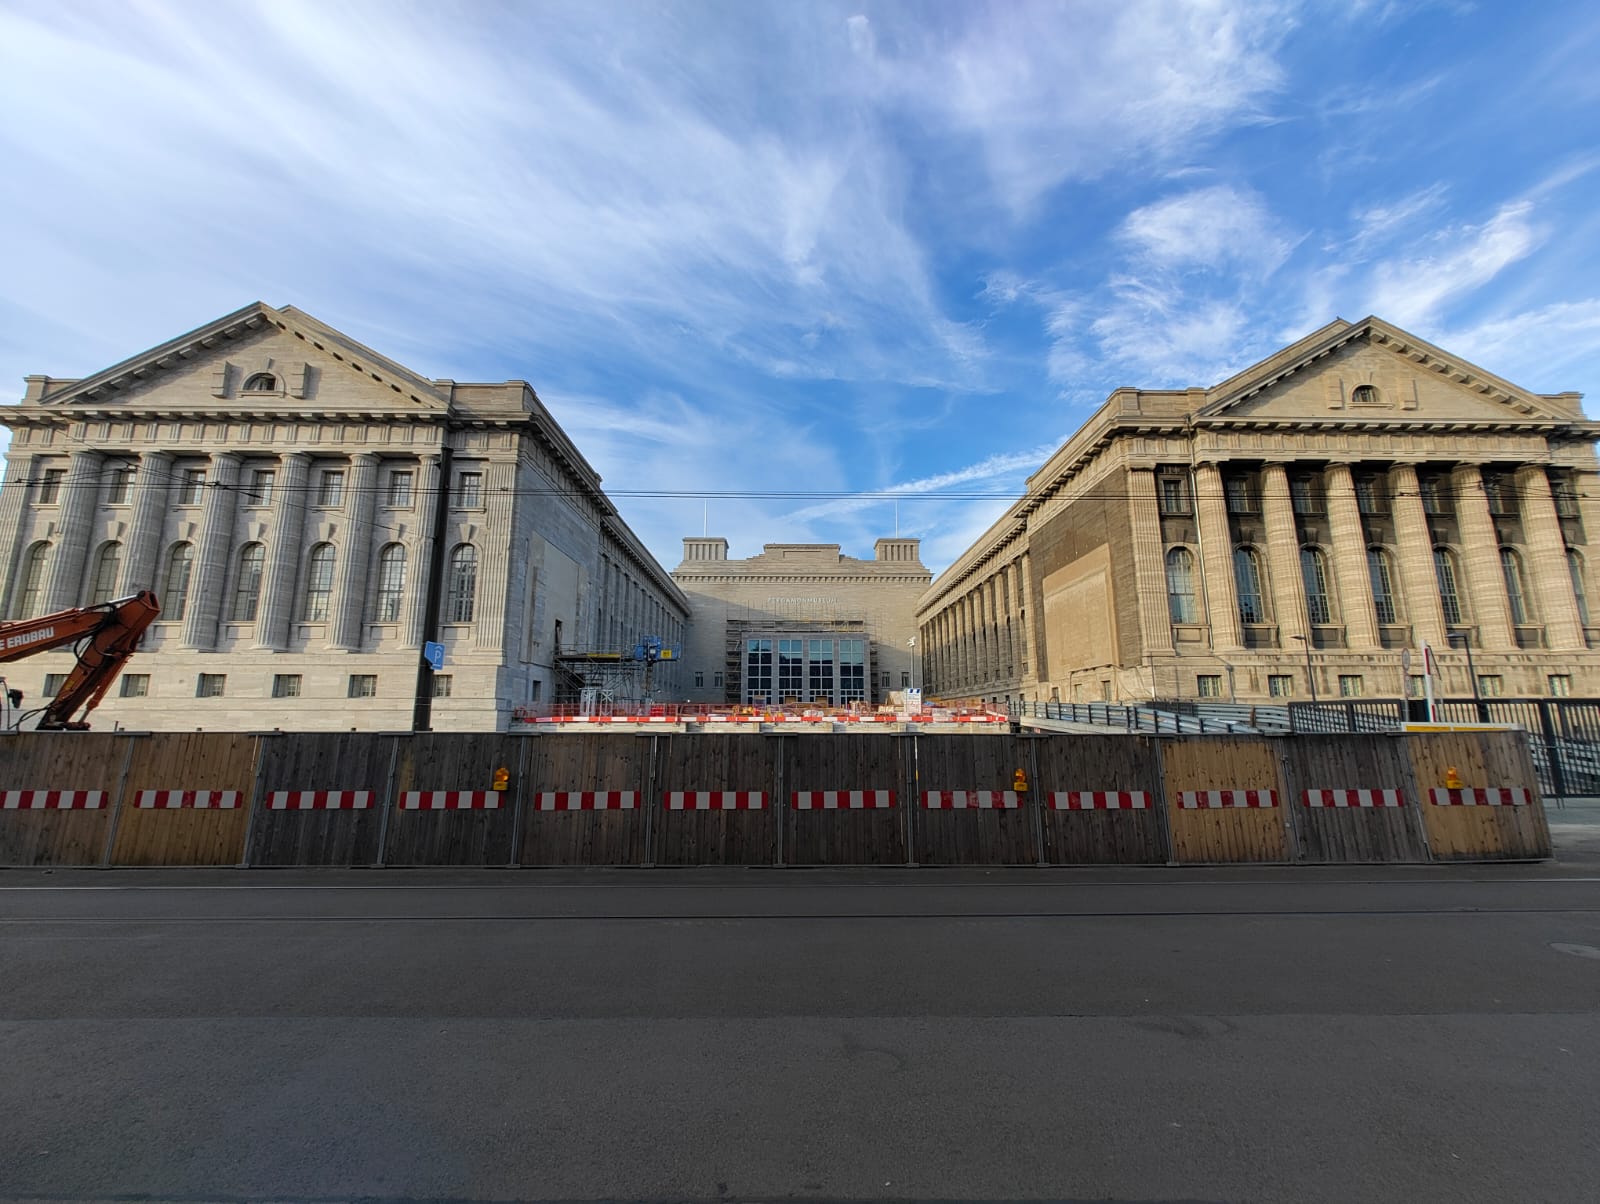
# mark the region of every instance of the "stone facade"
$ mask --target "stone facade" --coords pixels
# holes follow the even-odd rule
[[[1420,690],[1422,645],[1433,648],[1443,694],[1471,694],[1465,647],[1470,645],[1479,688],[1486,696],[1600,695],[1600,615],[1594,573],[1600,533],[1599,425],[1585,420],[1577,393],[1533,394],[1374,317],[1355,323],[1337,321],[1217,386],[1176,391],[1119,390],[1028,482],[1025,495],[930,587],[917,608],[929,692],[946,698],[1087,700],[1210,699],[1246,701],[1408,695]]]
[[[476,384],[424,379],[293,308],[258,303],[81,381],[29,377],[23,401],[0,412],[13,434],[0,493],[0,616],[23,617],[152,589],[162,598],[163,616],[95,716],[96,727],[228,730],[407,730],[412,726],[422,643],[434,638],[446,646],[446,667],[425,684],[434,729],[504,730],[516,705],[549,701],[566,679],[558,653],[572,647],[629,646],[649,633],[679,642],[689,615],[687,600],[617,514],[594,473],[526,383]],[[37,703],[51,674],[66,674],[73,657],[60,651],[5,666],[9,682]],[[661,688],[676,689],[675,666],[662,666]]]
[[[916,604],[933,577],[920,561],[918,539],[879,539],[872,561],[843,556],[838,544],[767,544],[759,556],[729,560],[727,540],[717,538],[684,539],[684,560],[671,574],[690,602],[692,617],[684,653],[681,697],[691,701],[753,703],[883,701],[891,691],[915,684],[914,647]],[[859,668],[860,690],[852,687]]]

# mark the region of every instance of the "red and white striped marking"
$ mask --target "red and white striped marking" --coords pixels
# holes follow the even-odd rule
[[[1278,804],[1276,790],[1236,789],[1225,790],[1185,791],[1179,793],[1180,808],[1184,809],[1275,808]]]
[[[792,805],[794,809],[887,809],[895,806],[895,792],[887,790],[867,790],[863,791],[798,791],[792,793]]]
[[[1090,810],[1149,809],[1151,796],[1146,792],[1068,791],[1050,793],[1049,798],[1050,808],[1060,810]]]
[[[1525,806],[1531,804],[1531,792],[1525,787],[1478,788],[1466,787],[1459,788],[1437,787],[1430,790],[1430,800],[1435,805],[1468,806]]]
[[[1021,807],[1021,797],[1016,791],[924,791],[921,795],[921,806],[926,809],[1015,809]]]
[[[404,810],[491,810],[500,808],[502,795],[495,791],[408,791],[401,794],[400,808]]]
[[[702,791],[698,792],[667,792],[664,796],[664,805],[671,810],[742,810],[765,809],[767,805],[767,795],[763,792],[719,791]]]
[[[107,793],[102,791],[45,790],[12,790],[0,792],[0,810],[81,809],[100,809],[106,805]]]
[[[368,809],[372,806],[373,791],[275,791],[269,796],[268,807],[273,810],[323,810]]]
[[[241,804],[241,791],[171,790],[141,790],[136,793],[135,807],[142,809],[237,809]]]
[[[1305,806],[1312,808],[1399,808],[1405,804],[1402,790],[1391,788],[1379,789],[1309,789],[1303,792],[1302,799]]]
[[[539,792],[534,797],[534,808],[543,811],[567,811],[623,809],[636,809],[638,805],[638,793],[633,791],[581,791],[577,792]]]

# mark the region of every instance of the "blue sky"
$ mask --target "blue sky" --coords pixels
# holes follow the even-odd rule
[[[936,571],[958,555],[1113,387],[1209,385],[1331,319],[1376,313],[1531,389],[1595,391],[1600,367],[1600,5],[1254,0],[1005,3],[250,4],[0,3],[0,383],[15,398],[27,373],[82,376],[254,300],[296,305],[430,377],[528,379],[613,490],[904,494],[897,520]],[[708,526],[746,556],[766,542],[829,541],[861,556],[895,527],[895,504],[878,497],[712,499]],[[698,497],[618,498],[625,518],[670,568],[704,517]]]

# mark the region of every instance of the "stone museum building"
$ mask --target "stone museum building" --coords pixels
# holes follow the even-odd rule
[[[29,617],[150,589],[159,594],[162,616],[94,716],[99,728],[312,729],[408,730],[420,703],[437,729],[504,730],[517,704],[541,703],[582,686],[581,656],[629,649],[649,635],[680,645],[689,616],[688,600],[617,514],[594,472],[525,382],[472,384],[426,379],[293,308],[257,303],[82,380],[29,376],[21,403],[0,408],[12,435],[0,497],[0,616]],[[72,654],[57,651],[6,665],[4,676],[36,706],[72,668]],[[444,644],[445,666],[418,682],[423,642]],[[669,696],[682,690],[676,663],[662,663],[654,684]]]
[[[1595,446],[1600,426],[1584,418],[1578,393],[1536,394],[1372,316],[1359,322],[1336,321],[1218,385],[1178,390],[1119,389],[1028,481],[1025,494],[930,587],[917,608],[928,693],[950,698],[1095,700],[1210,699],[1253,702],[1418,694],[1424,643],[1435,652],[1436,690],[1457,696],[1600,696],[1600,596],[1595,592],[1600,493]]]
[[[845,556],[837,544],[766,544],[761,554],[744,559],[728,559],[728,541],[720,538],[685,538],[683,561],[671,574],[689,602],[691,613],[684,659],[681,696],[688,700],[756,705],[881,703],[894,691],[920,684],[915,663],[916,605],[933,576],[921,563],[918,539],[878,539],[872,561]]]

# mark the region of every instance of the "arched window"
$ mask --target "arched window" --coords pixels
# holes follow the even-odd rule
[[[1379,404],[1380,400],[1378,392],[1374,386],[1365,384],[1356,386],[1352,392],[1351,401],[1353,405],[1362,406],[1370,406]]]
[[[1520,556],[1513,548],[1503,547],[1500,551],[1501,564],[1510,608],[1511,621],[1515,625],[1524,625],[1530,622],[1530,613],[1527,605],[1524,574]]]
[[[244,392],[274,392],[277,388],[277,382],[273,373],[255,373],[247,379],[242,387]]]
[[[193,572],[194,552],[192,544],[181,541],[170,548],[160,605],[162,619],[166,621],[181,621],[185,616],[188,598]]]
[[[1398,622],[1398,610],[1395,597],[1392,560],[1387,550],[1380,547],[1369,547],[1367,551],[1369,574],[1374,600],[1377,621],[1381,624],[1394,624]]]
[[[258,542],[244,545],[240,551],[230,620],[234,622],[254,622],[257,617],[264,568],[265,554],[264,545]]]
[[[96,557],[89,604],[95,605],[111,601],[116,594],[121,563],[122,544],[112,541],[102,545]]]
[[[474,620],[477,567],[477,552],[472,544],[456,545],[450,555],[447,585],[446,623],[470,623]]]
[[[1255,624],[1268,622],[1263,597],[1263,580],[1259,556],[1255,549],[1245,546],[1235,547],[1233,559],[1239,616],[1242,623]]]
[[[1435,547],[1434,552],[1434,562],[1444,618],[1448,626],[1459,626],[1464,622],[1459,590],[1459,571],[1454,553],[1447,548]]]
[[[378,580],[376,595],[376,610],[375,621],[381,623],[399,622],[406,578],[406,550],[400,543],[389,543],[380,552]]]
[[[1582,556],[1577,550],[1568,548],[1567,553],[1567,560],[1578,611],[1581,623],[1586,626],[1590,623],[1586,589],[1585,568]]]
[[[308,558],[304,599],[302,609],[302,620],[308,622],[325,622],[329,616],[335,557],[334,547],[329,543],[319,543],[312,548]]]
[[[12,609],[12,617],[19,619],[34,617],[42,612],[47,568],[52,544],[42,541],[32,545],[26,554],[19,579],[20,585]]]
[[[1325,553],[1320,547],[1304,546],[1300,554],[1302,575],[1307,604],[1309,621],[1315,625],[1328,625],[1334,621],[1329,586],[1328,561]]]
[[[1165,554],[1166,578],[1171,622],[1179,624],[1190,624],[1198,621],[1195,595],[1193,554],[1187,549],[1182,547],[1174,547]]]

